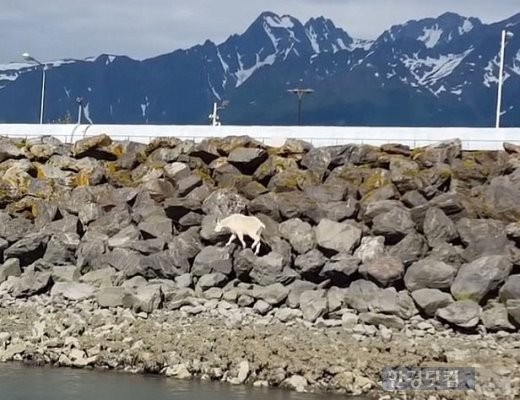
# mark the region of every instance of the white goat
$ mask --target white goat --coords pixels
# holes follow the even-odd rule
[[[245,234],[250,237],[254,241],[251,247],[255,252],[255,256],[258,254],[260,247],[261,234],[265,226],[256,216],[248,216],[240,214],[232,214],[227,217],[217,221],[215,228],[215,232],[220,232],[225,228],[232,232],[231,236],[226,244],[228,246],[238,237],[244,249],[246,244],[243,238]]]

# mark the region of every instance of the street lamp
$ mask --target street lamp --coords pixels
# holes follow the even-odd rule
[[[211,120],[212,124],[212,126],[219,126],[221,125],[220,118],[218,115],[218,110],[224,110],[229,103],[229,101],[227,100],[222,101],[222,102],[220,106],[217,105],[217,102],[214,102],[213,107],[213,112],[208,116]]]
[[[497,98],[496,121],[496,128],[499,128],[500,124],[501,108],[502,95],[503,77],[504,68],[505,50],[506,40],[511,38],[514,36],[512,32],[504,30],[502,30],[501,44],[500,55],[500,65],[499,70],[498,89]]]
[[[42,79],[41,94],[40,115],[40,122],[38,123],[42,124],[43,122],[44,105],[45,87],[45,77],[46,79],[45,73],[46,69],[44,64],[37,60],[29,54],[25,53],[21,56],[27,61],[32,62],[37,64],[41,66],[42,68]]]
[[[292,89],[289,89],[288,92],[295,94],[298,96],[298,109],[297,122],[299,126],[301,122],[301,105],[302,99],[305,94],[310,94],[314,92],[314,91],[315,90],[306,88],[307,89],[301,88],[296,88]]]
[[[78,125],[81,124],[82,109],[83,105],[83,98],[81,97],[77,97],[76,100],[75,100],[78,105],[78,121],[77,123]]]

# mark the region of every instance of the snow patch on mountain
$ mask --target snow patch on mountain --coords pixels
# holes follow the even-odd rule
[[[439,26],[438,24],[435,24],[435,26],[430,28],[423,28],[423,35],[422,35],[417,39],[420,41],[424,42],[425,46],[428,48],[433,48],[439,41],[443,32],[443,31]]]
[[[240,70],[239,68],[234,74],[237,80],[236,83],[236,87],[241,86],[246,80],[250,78],[252,74],[260,68],[269,65],[273,65],[276,60],[276,55],[272,54],[268,56],[263,60],[261,60],[259,55],[257,52],[256,57],[256,63],[249,68],[245,69],[241,60],[242,56],[238,54]]]
[[[402,63],[406,66],[419,85],[427,86],[435,84],[439,80],[447,77],[459,66],[466,56],[470,54],[473,50],[473,47],[460,54],[453,54],[441,55],[437,58],[428,57],[425,59],[418,58],[418,54],[414,53],[413,57],[405,56],[401,58]]]
[[[469,32],[474,28],[473,24],[469,19],[465,19],[462,25],[458,29],[459,34],[462,35]]]
[[[276,16],[272,15],[274,16],[267,16],[265,19],[266,23],[270,26],[274,28],[281,28],[290,29],[294,27],[294,24],[292,20],[289,16],[284,16],[280,17]]]

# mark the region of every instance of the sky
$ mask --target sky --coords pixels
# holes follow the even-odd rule
[[[0,0],[0,63],[21,62],[21,53],[28,52],[40,61],[48,61],[66,58],[84,58],[105,53],[118,55],[123,54],[138,59],[146,58],[203,43],[207,38],[219,44],[232,34],[243,32],[262,11],[273,11],[280,15],[289,14],[304,22],[311,17],[325,16],[329,18],[355,38],[374,39],[393,25],[403,23],[409,20],[437,16],[447,11],[457,12],[462,15],[477,17],[486,23],[499,21],[520,12],[520,0],[286,0],[59,0]]]

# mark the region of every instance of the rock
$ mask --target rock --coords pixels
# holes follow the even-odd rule
[[[292,376],[286,379],[282,382],[282,386],[285,387],[289,388],[296,391],[297,392],[305,392],[308,382],[306,378],[300,375],[292,375]]]
[[[258,314],[263,315],[267,314],[272,308],[272,306],[268,303],[262,300],[257,300],[253,307],[253,310],[258,313]]]
[[[218,272],[227,275],[231,273],[233,269],[233,265],[231,256],[227,247],[208,246],[202,249],[195,258],[190,272],[195,276],[200,276],[214,272]]]
[[[193,281],[192,276],[190,273],[186,273],[180,275],[175,278],[175,282],[178,288],[187,288],[191,287]]]
[[[429,317],[434,317],[438,309],[447,307],[449,305],[454,302],[454,301],[450,294],[443,292],[438,289],[423,288],[413,291],[411,294],[411,296],[420,309]]]
[[[116,275],[116,270],[110,267],[102,268],[97,270],[91,271],[85,274],[79,278],[80,282],[87,283],[95,287],[101,288],[102,287],[108,287],[113,286],[116,279],[117,273]]]
[[[438,309],[436,313],[437,317],[461,328],[473,328],[477,326],[480,319],[481,309],[479,305],[473,301],[469,300],[460,300],[450,304],[446,307]]]
[[[197,282],[197,285],[203,290],[205,290],[214,287],[222,287],[226,284],[228,280],[227,276],[221,273],[217,272],[215,273],[210,273],[202,275]]]
[[[228,380],[232,384],[243,384],[247,379],[250,373],[250,369],[249,362],[246,360],[242,360],[238,365],[238,372],[236,377]]]
[[[329,184],[328,183],[316,185],[311,186],[307,186],[304,188],[304,192],[310,199],[315,201],[319,203],[334,203],[341,202],[344,200],[347,193],[347,189],[346,185],[342,185],[344,186]]]
[[[280,283],[275,283],[270,285],[264,286],[256,286],[249,294],[254,298],[260,299],[273,306],[277,306],[284,302],[287,298],[289,294],[289,288],[288,288]]]
[[[55,283],[51,290],[51,296],[61,296],[67,299],[77,301],[82,301],[94,297],[95,292],[95,288],[90,285],[85,283],[71,282],[59,282]]]
[[[190,379],[192,376],[185,364],[178,364],[171,367],[167,367],[165,371],[165,376],[172,377],[183,380]]]
[[[267,157],[267,154],[265,150],[258,148],[253,148],[237,147],[230,152],[227,158],[228,162],[234,165],[242,172],[246,174],[251,174],[264,162]]]
[[[310,225],[298,218],[294,218],[283,222],[279,226],[279,231],[282,237],[288,240],[294,250],[299,254],[303,254],[315,248],[316,242],[314,231]]]
[[[290,192],[303,189],[308,186],[313,186],[319,184],[319,176],[315,171],[295,169],[290,170],[286,170],[276,173],[269,181],[266,188],[275,193]]]
[[[202,209],[205,214],[217,217],[218,218],[224,218],[234,213],[246,214],[246,210],[248,203],[246,199],[235,192],[227,189],[217,189],[210,194],[204,201],[202,205]]]
[[[370,277],[374,279],[383,286],[385,286],[400,279],[404,272],[404,265],[398,258],[390,256],[381,256],[361,265],[359,268],[359,273],[366,277]]]
[[[53,282],[57,283],[58,282],[69,282],[78,281],[81,275],[79,268],[70,264],[69,266],[55,266],[52,270],[51,275]],[[1,277],[0,280],[1,282]]]
[[[516,324],[516,325],[520,326],[520,300],[515,299],[511,299],[506,301],[506,306],[508,313],[512,319]]]
[[[507,237],[504,223],[500,221],[481,219],[473,219],[463,218],[457,222],[457,226],[462,242],[467,246],[463,253],[464,257],[467,261],[472,261],[484,256],[491,255],[504,255],[508,253],[508,247],[513,245]]]
[[[509,300],[515,299],[520,300],[520,274],[515,274],[517,275],[512,275],[508,277],[504,284],[500,289],[499,294],[500,299],[504,304]],[[0,280],[1,283],[1,277]]]
[[[22,272],[20,267],[20,263],[19,259],[15,258],[10,258],[5,261],[0,267],[0,283],[1,283],[7,280],[9,276],[13,276],[18,277],[20,276]]]
[[[29,233],[9,247],[4,252],[4,258],[18,258],[22,266],[28,265],[42,257],[45,251],[45,247],[49,239],[48,235],[39,233]]]
[[[252,259],[253,266],[249,274],[253,282],[265,286],[270,285],[280,281],[285,263],[284,257],[280,254],[276,252],[271,252],[263,257],[256,257]]]
[[[297,270],[301,272],[302,276],[306,277],[311,280],[313,280],[312,277],[317,276],[320,272],[322,268],[327,260],[323,254],[319,250],[315,249],[304,254],[300,254],[294,261],[294,264]]]
[[[375,237],[362,237],[360,245],[354,253],[354,256],[360,259],[364,263],[376,259],[380,257],[384,254],[384,250],[385,238],[382,236],[377,236]]]
[[[345,289],[343,288],[339,288],[335,286],[332,286],[327,292],[327,298],[328,310],[329,312],[333,312],[338,310],[342,308],[343,304],[343,300],[345,295]]]
[[[288,286],[289,292],[287,299],[287,305],[292,308],[299,308],[300,302],[300,297],[302,292],[309,290],[313,290],[318,286],[312,282],[300,280],[296,280]]]
[[[343,327],[346,328],[352,328],[356,325],[358,324],[359,319],[358,315],[350,312],[346,312],[342,314],[341,318]]]
[[[511,330],[515,329],[514,325],[509,321],[507,308],[504,304],[494,301],[492,301],[485,305],[482,310],[481,319],[483,324],[488,331]]]
[[[46,292],[50,287],[52,283],[51,274],[50,272],[39,272],[32,270],[25,270],[23,274],[19,277],[15,283],[13,290],[13,295],[16,297],[27,297]]]
[[[381,235],[385,237],[385,243],[396,243],[407,235],[415,232],[415,225],[411,217],[410,212],[398,207],[396,207],[387,212],[377,215],[373,220],[372,232],[376,235]]]
[[[402,319],[398,317],[391,315],[382,314],[371,312],[363,312],[365,313],[360,313],[359,317],[360,321],[364,322],[365,324],[378,326],[382,325],[388,328],[399,330],[404,329],[404,323]]]
[[[348,282],[350,277],[357,272],[361,259],[346,253],[339,253],[331,257],[325,264],[320,273],[323,278],[330,279],[334,283],[342,286]]]
[[[325,219],[323,218],[315,229],[315,233],[317,242],[320,247],[327,250],[331,250],[340,253],[340,252],[349,253],[353,251],[360,243],[362,232],[358,227],[348,223],[340,223]]]
[[[426,258],[412,264],[407,270],[404,276],[404,282],[407,289],[411,292],[424,288],[441,289],[449,289],[457,273],[457,269],[454,267],[443,262],[430,258]]]
[[[96,298],[98,303],[100,307],[118,307],[131,308],[134,302],[132,294],[128,292],[125,288],[121,287],[104,287],[99,289]]]
[[[173,233],[172,235],[173,229],[172,220],[164,216],[156,215],[152,215],[139,223],[138,228],[141,233],[147,237],[160,238],[166,241],[172,240]],[[135,240],[139,238],[134,238]]]
[[[300,304],[300,308],[303,314],[303,318],[309,321],[314,322],[319,317],[326,314],[328,311],[327,299],[326,294],[324,290],[308,290],[301,293],[299,302]]]
[[[346,305],[360,312],[367,312],[370,308],[370,304],[374,296],[380,289],[376,284],[370,281],[359,279],[360,280],[353,281],[347,289],[346,288],[344,301]]]
[[[472,262],[461,266],[455,278],[451,287],[451,292],[454,298],[458,300],[473,300],[478,302],[485,297],[487,293],[497,288],[508,277],[512,270],[512,264],[507,256],[497,255],[480,257]]]
[[[462,143],[460,139],[453,139],[451,140],[447,140],[420,148],[416,148],[412,153],[413,157],[412,158],[425,167],[431,167],[439,163],[446,163],[450,164],[453,160],[460,157],[462,150]]]
[[[450,242],[458,238],[458,232],[456,227],[450,218],[448,218],[444,212],[438,208],[432,207],[427,210],[423,226],[423,230],[430,246],[430,247],[434,247],[439,244],[446,242]]]
[[[424,197],[419,191],[415,190],[413,190],[406,192],[401,198],[401,200],[406,206],[411,208],[426,205],[427,201]]]
[[[458,267],[464,263],[463,254],[463,248],[460,246],[455,246],[451,244],[445,243],[441,243],[432,249],[429,255],[429,258],[444,262],[448,264],[453,265]]]
[[[80,242],[79,239],[79,235],[75,234],[60,233],[52,236],[47,244],[45,252],[43,256],[43,260],[57,266],[62,265],[70,265],[76,262],[75,253]]]
[[[277,309],[274,315],[275,317],[276,318],[282,322],[288,322],[303,317],[303,314],[301,310],[286,307],[282,307],[282,308]]]
[[[82,139],[75,142],[72,148],[72,153],[75,157],[79,158],[85,156],[88,151],[90,156],[95,156],[94,150],[100,149],[100,148],[108,146],[112,143],[112,139],[106,134],[99,135],[93,136]]]
[[[395,245],[389,248],[388,253],[390,255],[398,258],[407,266],[416,261],[421,259],[427,254],[428,250],[428,245],[426,241],[423,236],[417,233],[411,233],[405,237]]]
[[[189,166],[184,163],[180,162],[173,162],[173,163],[165,165],[163,168],[166,176],[174,181],[178,181],[189,176],[190,172]]]
[[[163,300],[163,296],[160,285],[145,285],[143,286],[139,286],[134,290],[133,299],[133,308],[135,312],[141,312],[150,313],[157,309],[161,306]]]

